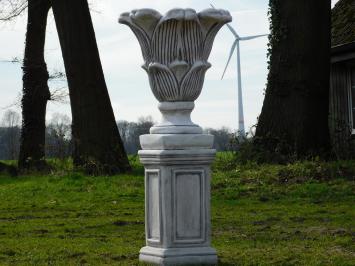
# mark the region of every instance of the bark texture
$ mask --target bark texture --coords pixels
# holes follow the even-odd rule
[[[100,59],[93,26],[90,14],[87,0],[52,0],[52,6],[60,42],[69,86],[72,115],[72,131],[74,146],[74,150],[73,159],[76,166],[83,167],[89,171],[111,174],[130,170],[129,163],[119,134],[106,85]]]
[[[50,0],[28,0],[28,17],[23,68],[23,86],[22,109],[22,125],[20,149],[18,165],[20,169],[25,169],[34,168],[37,170],[42,170],[47,166],[44,160],[45,152],[45,124],[46,108],[47,102],[50,98],[50,92],[48,86],[48,73],[46,64],[44,58],[44,50],[46,31],[47,18],[50,5]]]
[[[294,155],[298,158],[309,156],[326,155],[330,149],[330,142],[328,125],[330,58],[330,42],[331,0],[317,0],[313,1],[305,0],[270,0],[271,31],[269,49],[270,56],[268,82],[262,111],[257,125],[255,143],[270,151]]]

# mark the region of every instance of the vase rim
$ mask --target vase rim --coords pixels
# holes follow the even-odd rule
[[[220,9],[210,8],[204,9],[198,12],[194,9],[190,8],[173,8],[169,10],[163,15],[158,11],[154,9],[148,8],[141,8],[139,9],[134,9],[129,12],[125,12],[120,15],[119,19],[119,23],[122,23],[126,21],[125,17],[129,17],[133,16],[144,17],[153,16],[159,20],[167,20],[171,19],[178,20],[193,20],[199,17],[211,17],[218,18],[227,22],[232,21],[232,17],[229,11],[224,9]]]

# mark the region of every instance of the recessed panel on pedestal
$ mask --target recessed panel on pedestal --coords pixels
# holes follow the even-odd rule
[[[204,170],[194,170],[175,170],[173,176],[173,192],[174,196],[173,209],[173,227],[174,243],[200,243],[204,241],[205,237],[205,231],[204,218],[205,214],[204,193]]]
[[[146,171],[146,204],[147,204],[146,208],[147,228],[146,227],[147,233],[147,238],[149,242],[160,243],[161,237],[161,194],[160,175],[158,170],[152,170],[150,171]]]

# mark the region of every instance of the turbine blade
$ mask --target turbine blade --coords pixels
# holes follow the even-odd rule
[[[226,24],[226,25],[232,33],[237,39],[240,39],[240,37],[230,24]]]
[[[238,34],[237,33],[230,24],[226,24],[229,29],[236,38],[239,39],[240,38]],[[210,4],[212,8],[216,9],[214,5],[212,4]]]
[[[269,35],[267,34],[263,34],[261,35],[257,35],[251,36],[241,37],[240,40],[244,41],[245,40],[249,40],[262,37],[267,36]]]
[[[223,73],[221,79],[221,80],[223,79],[229,64],[235,49],[237,44],[239,40],[237,38],[233,44],[231,48],[228,60]]]

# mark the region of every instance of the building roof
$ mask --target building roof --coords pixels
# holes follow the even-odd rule
[[[332,37],[331,44],[332,42],[332,47],[342,45],[353,42],[355,42],[355,0],[340,0],[335,6],[332,10],[332,27],[331,31],[332,33]]]

